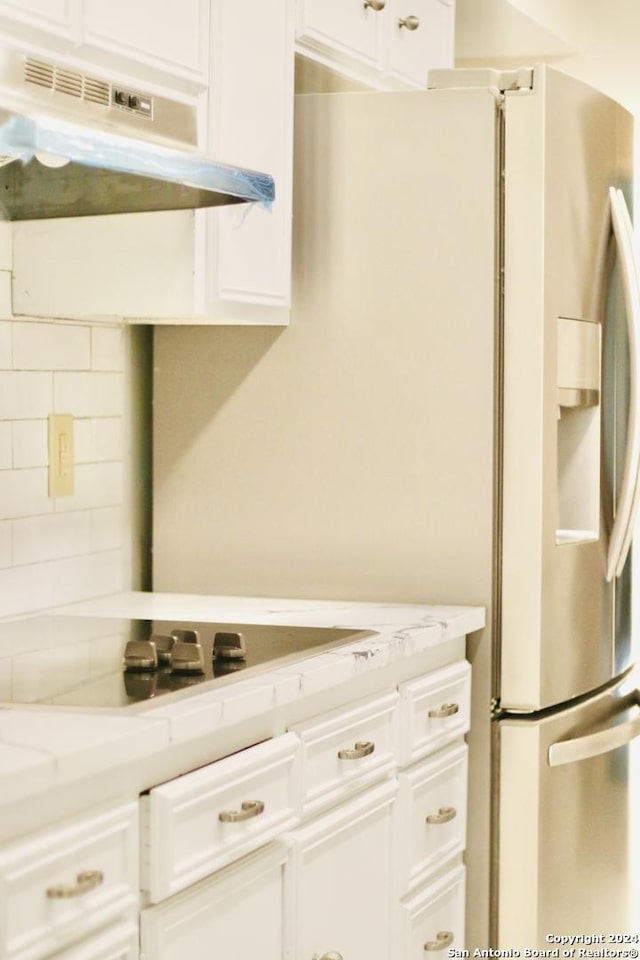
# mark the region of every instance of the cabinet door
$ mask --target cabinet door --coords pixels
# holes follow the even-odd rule
[[[196,215],[205,225],[203,260],[197,267],[196,313],[233,323],[281,324],[288,322],[291,276],[292,160],[293,146],[293,0],[238,4],[236,0],[216,0],[213,9],[210,102],[210,133],[209,152],[219,160],[267,172],[275,178],[276,200],[269,206],[256,204],[225,207]]]
[[[386,47],[387,13],[383,6],[378,10],[361,0],[301,0],[298,5],[296,31],[296,39],[310,51],[324,52],[329,51],[339,59],[354,59],[377,71],[382,70]]]
[[[318,818],[292,835],[294,847],[290,913],[292,925],[286,960],[311,960],[333,952],[351,960],[386,960],[397,955],[392,947],[391,932],[392,898],[391,858],[393,842],[393,809],[397,788],[396,780],[391,780]]]
[[[391,0],[389,67],[389,76],[405,85],[414,85],[424,89],[427,85],[427,77],[429,69],[452,67],[454,58],[454,23],[455,9],[453,0]]]
[[[154,0],[84,0],[83,43],[107,53],[118,60],[127,60],[135,64],[141,63],[164,72],[198,82],[203,86],[207,83],[209,10],[208,0],[181,0],[180,4],[160,3]]]
[[[80,0],[0,0],[0,19],[6,22],[6,29],[9,34],[24,35],[29,33],[29,28],[69,40],[74,40],[78,38],[80,18]]]
[[[282,922],[288,850],[285,844],[278,844],[243,860],[157,906],[143,910],[141,916],[141,957],[151,960],[209,960],[216,956],[227,960],[283,960],[283,937]]]

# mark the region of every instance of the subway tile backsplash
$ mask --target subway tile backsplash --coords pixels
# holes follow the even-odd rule
[[[0,617],[19,615],[131,588],[129,523],[130,515],[127,501],[127,348],[129,332],[126,326],[11,318],[10,271],[0,269]],[[48,439],[47,418],[52,412],[74,415],[75,489],[73,496],[53,499],[48,496]],[[5,226],[0,223],[0,246]]]

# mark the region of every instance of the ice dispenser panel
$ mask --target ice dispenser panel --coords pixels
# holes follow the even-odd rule
[[[601,330],[600,323],[559,317],[557,332],[557,391],[558,413],[557,438],[557,498],[558,508],[556,542],[560,544],[585,542],[598,539],[600,516],[600,380]]]

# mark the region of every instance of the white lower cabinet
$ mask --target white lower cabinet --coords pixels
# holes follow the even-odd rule
[[[12,960],[35,960],[56,955],[66,948],[79,943],[88,948],[83,939],[108,926],[130,922],[137,917],[139,892],[138,869],[138,804],[129,803],[41,831],[3,849],[0,853],[0,957]],[[128,956],[124,953],[104,954],[113,957]]]
[[[288,845],[274,843],[160,904],[142,911],[140,936],[141,960],[209,960],[217,956],[226,960],[282,960],[284,955],[283,932],[283,915],[288,857]]]
[[[138,923],[130,921],[125,923],[113,925],[95,936],[88,938],[79,945],[60,953],[56,953],[52,960],[138,960],[139,954],[139,936]]]
[[[136,801],[109,806],[25,837],[0,849],[0,960],[211,960],[212,956],[233,960],[425,960],[464,947],[467,748],[464,739],[469,717],[470,667],[463,660],[394,686],[381,675],[379,693],[364,699],[344,699],[341,706],[291,722],[289,730],[153,787]]]
[[[467,748],[464,739],[469,717],[470,667],[463,660],[400,684],[399,688],[343,705],[292,724],[287,732],[151,789],[141,800],[142,886],[149,904],[141,913],[141,947],[144,960],[208,960],[214,953],[230,960],[259,956],[263,960],[411,960],[445,956],[448,948],[464,946],[464,852],[466,832]]]
[[[392,779],[331,810],[293,833],[292,891],[290,904],[291,938],[287,960],[319,960],[323,957],[342,957],[346,960],[386,960],[397,955],[393,948],[392,933],[393,892],[392,887],[393,809],[398,784]]]

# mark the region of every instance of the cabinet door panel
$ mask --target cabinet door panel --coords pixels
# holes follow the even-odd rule
[[[7,21],[7,33],[22,35],[26,28],[32,28],[39,32],[57,36],[67,40],[75,41],[78,39],[80,18],[79,13],[80,0],[0,0],[0,18]]]
[[[424,88],[427,84],[427,74],[430,69],[453,67],[454,18],[455,10],[452,0],[393,0],[390,41],[390,73],[392,77],[405,83]],[[411,17],[416,17],[418,22],[416,29],[400,26],[400,20],[412,25]]]
[[[328,48],[336,53],[355,58],[379,69],[382,63],[387,15],[385,10],[376,11],[366,6],[363,0],[303,0],[299,3],[296,33],[298,40],[302,40],[311,47]]]
[[[143,910],[141,917],[141,956],[154,960],[210,960],[217,956],[226,960],[283,960],[283,936],[282,923],[286,870],[287,846],[280,844],[248,857],[158,906]]]
[[[218,0],[213,9],[209,152],[221,161],[267,172],[275,178],[276,192],[274,204],[222,207],[204,214],[206,244],[200,273],[203,281],[195,296],[200,300],[195,311],[231,322],[287,323],[291,278],[292,159],[293,147],[293,14],[291,0],[253,4],[249,17],[245,6],[233,0]]]
[[[294,865],[292,889],[292,940],[287,960],[305,960],[334,951],[351,960],[386,960],[395,955],[391,941],[391,911],[392,907],[391,856],[393,836],[392,814],[397,785],[394,779],[327,813],[292,835],[294,846]]]
[[[183,0],[178,4],[159,4],[154,0],[112,0],[108,4],[102,0],[85,0],[84,19],[84,38],[86,43],[133,62],[142,62],[168,72],[206,83],[208,63],[208,38],[209,8],[206,0]]]

